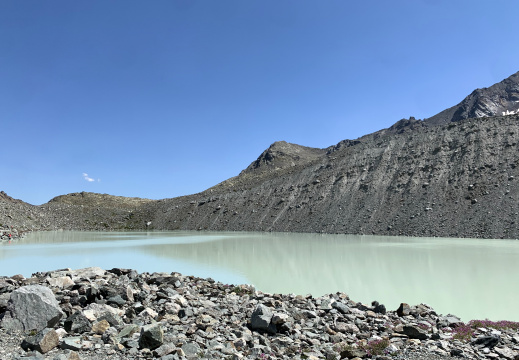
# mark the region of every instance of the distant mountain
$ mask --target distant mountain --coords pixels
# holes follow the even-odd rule
[[[460,103],[450,108],[443,111],[432,117],[424,120],[427,124],[434,125],[444,124],[458,121],[469,118],[478,118],[492,116],[502,116],[515,114],[519,114],[519,71],[506,79],[489,87],[475,90]]]
[[[112,195],[92,193],[88,192],[82,192],[78,193],[74,193],[58,196],[50,200],[48,204],[67,204],[72,205],[95,206],[105,206],[121,208],[127,208],[132,209],[144,203],[150,202],[154,200],[131,197],[116,196]]]

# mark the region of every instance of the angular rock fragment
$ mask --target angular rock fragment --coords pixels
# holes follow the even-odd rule
[[[403,333],[409,337],[411,339],[426,340],[429,336],[426,331],[417,326],[409,325],[403,327]]]
[[[132,336],[133,334],[139,331],[139,326],[135,324],[131,324],[126,326],[120,331],[120,332],[118,336],[120,339]]]
[[[406,316],[410,314],[411,310],[410,306],[406,303],[401,303],[399,307],[396,311],[398,316],[401,317]]]
[[[77,336],[78,337],[72,337],[64,338],[61,343],[60,348],[64,350],[67,350],[80,351],[82,347],[82,344],[81,337]]]
[[[73,270],[70,272],[73,280],[86,279],[95,279],[96,277],[100,277],[104,276],[106,272],[102,269],[98,267],[88,267],[90,268],[85,268],[81,269]]]
[[[88,318],[87,318],[82,312],[78,311],[72,315],[65,320],[64,325],[65,330],[69,333],[73,333],[80,334],[91,330],[91,324]]]
[[[120,316],[111,312],[107,311],[97,317],[97,321],[99,321],[106,320],[110,325],[115,327],[123,324],[123,322]]]
[[[35,335],[34,336],[30,336],[23,340],[21,347],[26,351],[30,350],[34,350],[38,351],[43,354],[45,354],[59,345],[59,337],[56,331],[53,329],[46,328]]]
[[[62,277],[54,277],[56,278],[51,277],[47,278],[47,281],[51,287],[58,287],[62,289],[67,289],[72,288],[75,284],[73,280],[69,277],[68,276],[64,276]]]
[[[199,345],[197,343],[191,342],[189,342],[182,345],[181,349],[184,354],[189,358],[190,358],[199,354],[200,350],[201,350]]]
[[[481,336],[472,341],[471,343],[475,345],[479,345],[481,347],[485,347],[492,348],[496,346],[499,342],[500,338],[500,336],[496,335],[492,335],[488,336]]]
[[[170,343],[166,343],[153,350],[153,353],[155,357],[163,357],[176,351],[176,347],[175,344]]]
[[[262,304],[259,304],[255,309],[251,317],[251,326],[253,330],[265,331],[271,333],[276,333],[276,327],[273,323],[272,325],[271,322],[273,315],[272,311],[269,308]]]
[[[495,353],[496,353],[502,358],[506,359],[511,360],[519,359],[519,353],[514,351],[511,349],[507,347],[496,347],[493,349]]]
[[[103,319],[102,321],[96,322],[92,325],[91,331],[99,335],[102,335],[110,326],[110,325],[107,321]]]
[[[337,302],[334,302],[330,305],[335,309],[337,309],[340,313],[344,314],[348,314],[350,312],[350,308],[346,305],[341,302],[335,301]]]
[[[452,315],[446,315],[448,316],[440,317],[439,322],[441,326],[448,327],[456,327],[462,325],[463,325],[463,323],[459,317]]]
[[[164,340],[164,333],[162,328],[159,323],[149,325],[145,326],[141,329],[139,344],[140,348],[147,348],[153,350],[157,348],[163,344]]]

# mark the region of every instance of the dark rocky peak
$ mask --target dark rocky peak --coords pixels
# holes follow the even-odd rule
[[[519,114],[519,71],[506,79],[489,87],[475,90],[460,103],[450,108],[445,110],[434,116],[425,120],[428,125],[439,125],[458,121],[469,118],[477,118],[493,116],[504,116],[508,115]]]
[[[279,141],[274,143],[243,171],[244,173],[261,170],[273,170],[282,169],[311,162],[326,154],[326,149],[313,148],[285,142],[286,141]]]

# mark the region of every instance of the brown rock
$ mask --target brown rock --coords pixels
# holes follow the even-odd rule
[[[101,320],[101,321],[94,323],[92,327],[91,331],[99,335],[102,335],[110,326],[110,324],[105,320]]]
[[[67,360],[81,360],[79,354],[75,351],[71,351],[68,355]]]
[[[47,328],[41,331],[37,334],[29,337],[22,342],[21,346],[26,350],[36,350],[43,354],[45,354],[59,345],[59,336],[55,330]]]

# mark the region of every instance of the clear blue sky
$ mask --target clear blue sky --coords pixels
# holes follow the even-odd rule
[[[427,118],[459,102],[475,88],[491,86],[519,70],[519,47],[517,39],[518,2],[514,0],[475,1],[471,0],[358,0],[232,0],[170,0],[164,1],[98,0],[78,1],[4,0],[0,2],[0,132],[2,136],[0,190],[32,204],[41,204],[60,194],[85,191],[159,199],[199,192],[239,173],[273,142],[281,140],[313,147],[325,147],[387,127],[404,117]]]

